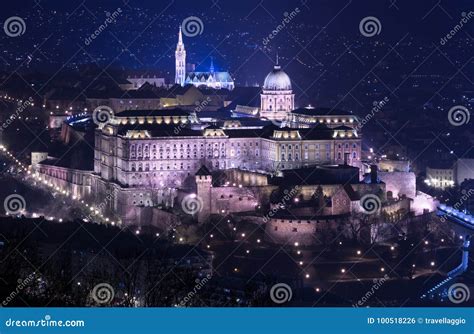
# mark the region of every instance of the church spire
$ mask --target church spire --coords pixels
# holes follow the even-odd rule
[[[179,34],[178,45],[183,45],[182,33],[181,24],[179,27]]]
[[[211,57],[210,72],[213,73],[214,73],[214,70],[213,57]]]
[[[278,51],[276,54],[276,62],[274,66],[274,69],[277,70],[281,69],[281,66],[279,64],[279,60]]]
[[[186,53],[182,37],[182,32],[181,25],[179,28],[178,41],[175,53],[175,83],[184,86],[185,82],[186,70],[185,65],[186,67]]]

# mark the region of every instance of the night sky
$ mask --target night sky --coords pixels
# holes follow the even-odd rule
[[[208,70],[212,56],[216,70],[228,70],[238,85],[261,85],[266,74],[270,70],[278,51],[282,66],[290,76],[301,103],[331,104],[356,85],[365,73],[370,72],[392,89],[416,68],[416,73],[448,75],[468,61],[472,47],[473,25],[469,24],[444,46],[440,46],[440,40],[461,18],[462,12],[469,12],[469,0],[443,1],[436,7],[438,0],[420,1],[344,1],[340,0],[300,1],[181,1],[74,1],[15,1],[2,5],[2,21],[13,15],[22,17],[27,25],[24,35],[12,38],[0,33],[0,40],[3,47],[0,60],[1,67],[8,71],[45,71],[50,73],[93,63],[109,70],[114,68],[131,69],[151,69],[159,71],[168,79],[174,78],[174,50],[176,45],[178,27],[185,18],[194,15],[203,21],[203,32],[197,36],[184,38],[187,54],[187,62],[195,64],[198,70]],[[381,22],[381,33],[371,38],[361,36],[358,23],[366,16],[376,16]],[[300,10],[294,19],[267,44],[262,42],[283,20],[285,13],[293,12],[296,7]],[[122,11],[113,22],[88,45],[84,41],[119,7]],[[429,56],[428,61],[420,62]]]

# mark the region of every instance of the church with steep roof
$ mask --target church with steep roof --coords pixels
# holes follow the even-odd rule
[[[233,90],[235,86],[234,82],[230,74],[226,71],[215,71],[213,63],[211,59],[211,65],[208,72],[192,72],[186,73],[186,52],[183,41],[181,26],[179,29],[178,41],[175,53],[175,84],[178,84],[182,86],[189,85],[193,85],[196,87],[205,87],[215,89],[224,89]]]

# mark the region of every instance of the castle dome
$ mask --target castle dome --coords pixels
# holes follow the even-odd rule
[[[275,65],[273,70],[266,77],[264,81],[263,90],[292,90],[291,81],[288,75],[283,71],[279,65]]]

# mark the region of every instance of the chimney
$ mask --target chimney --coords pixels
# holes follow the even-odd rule
[[[350,153],[344,153],[344,165],[348,165],[348,162]]]
[[[377,180],[378,178],[378,166],[376,165],[371,165],[370,178],[371,176],[371,183],[374,184],[378,182]]]

